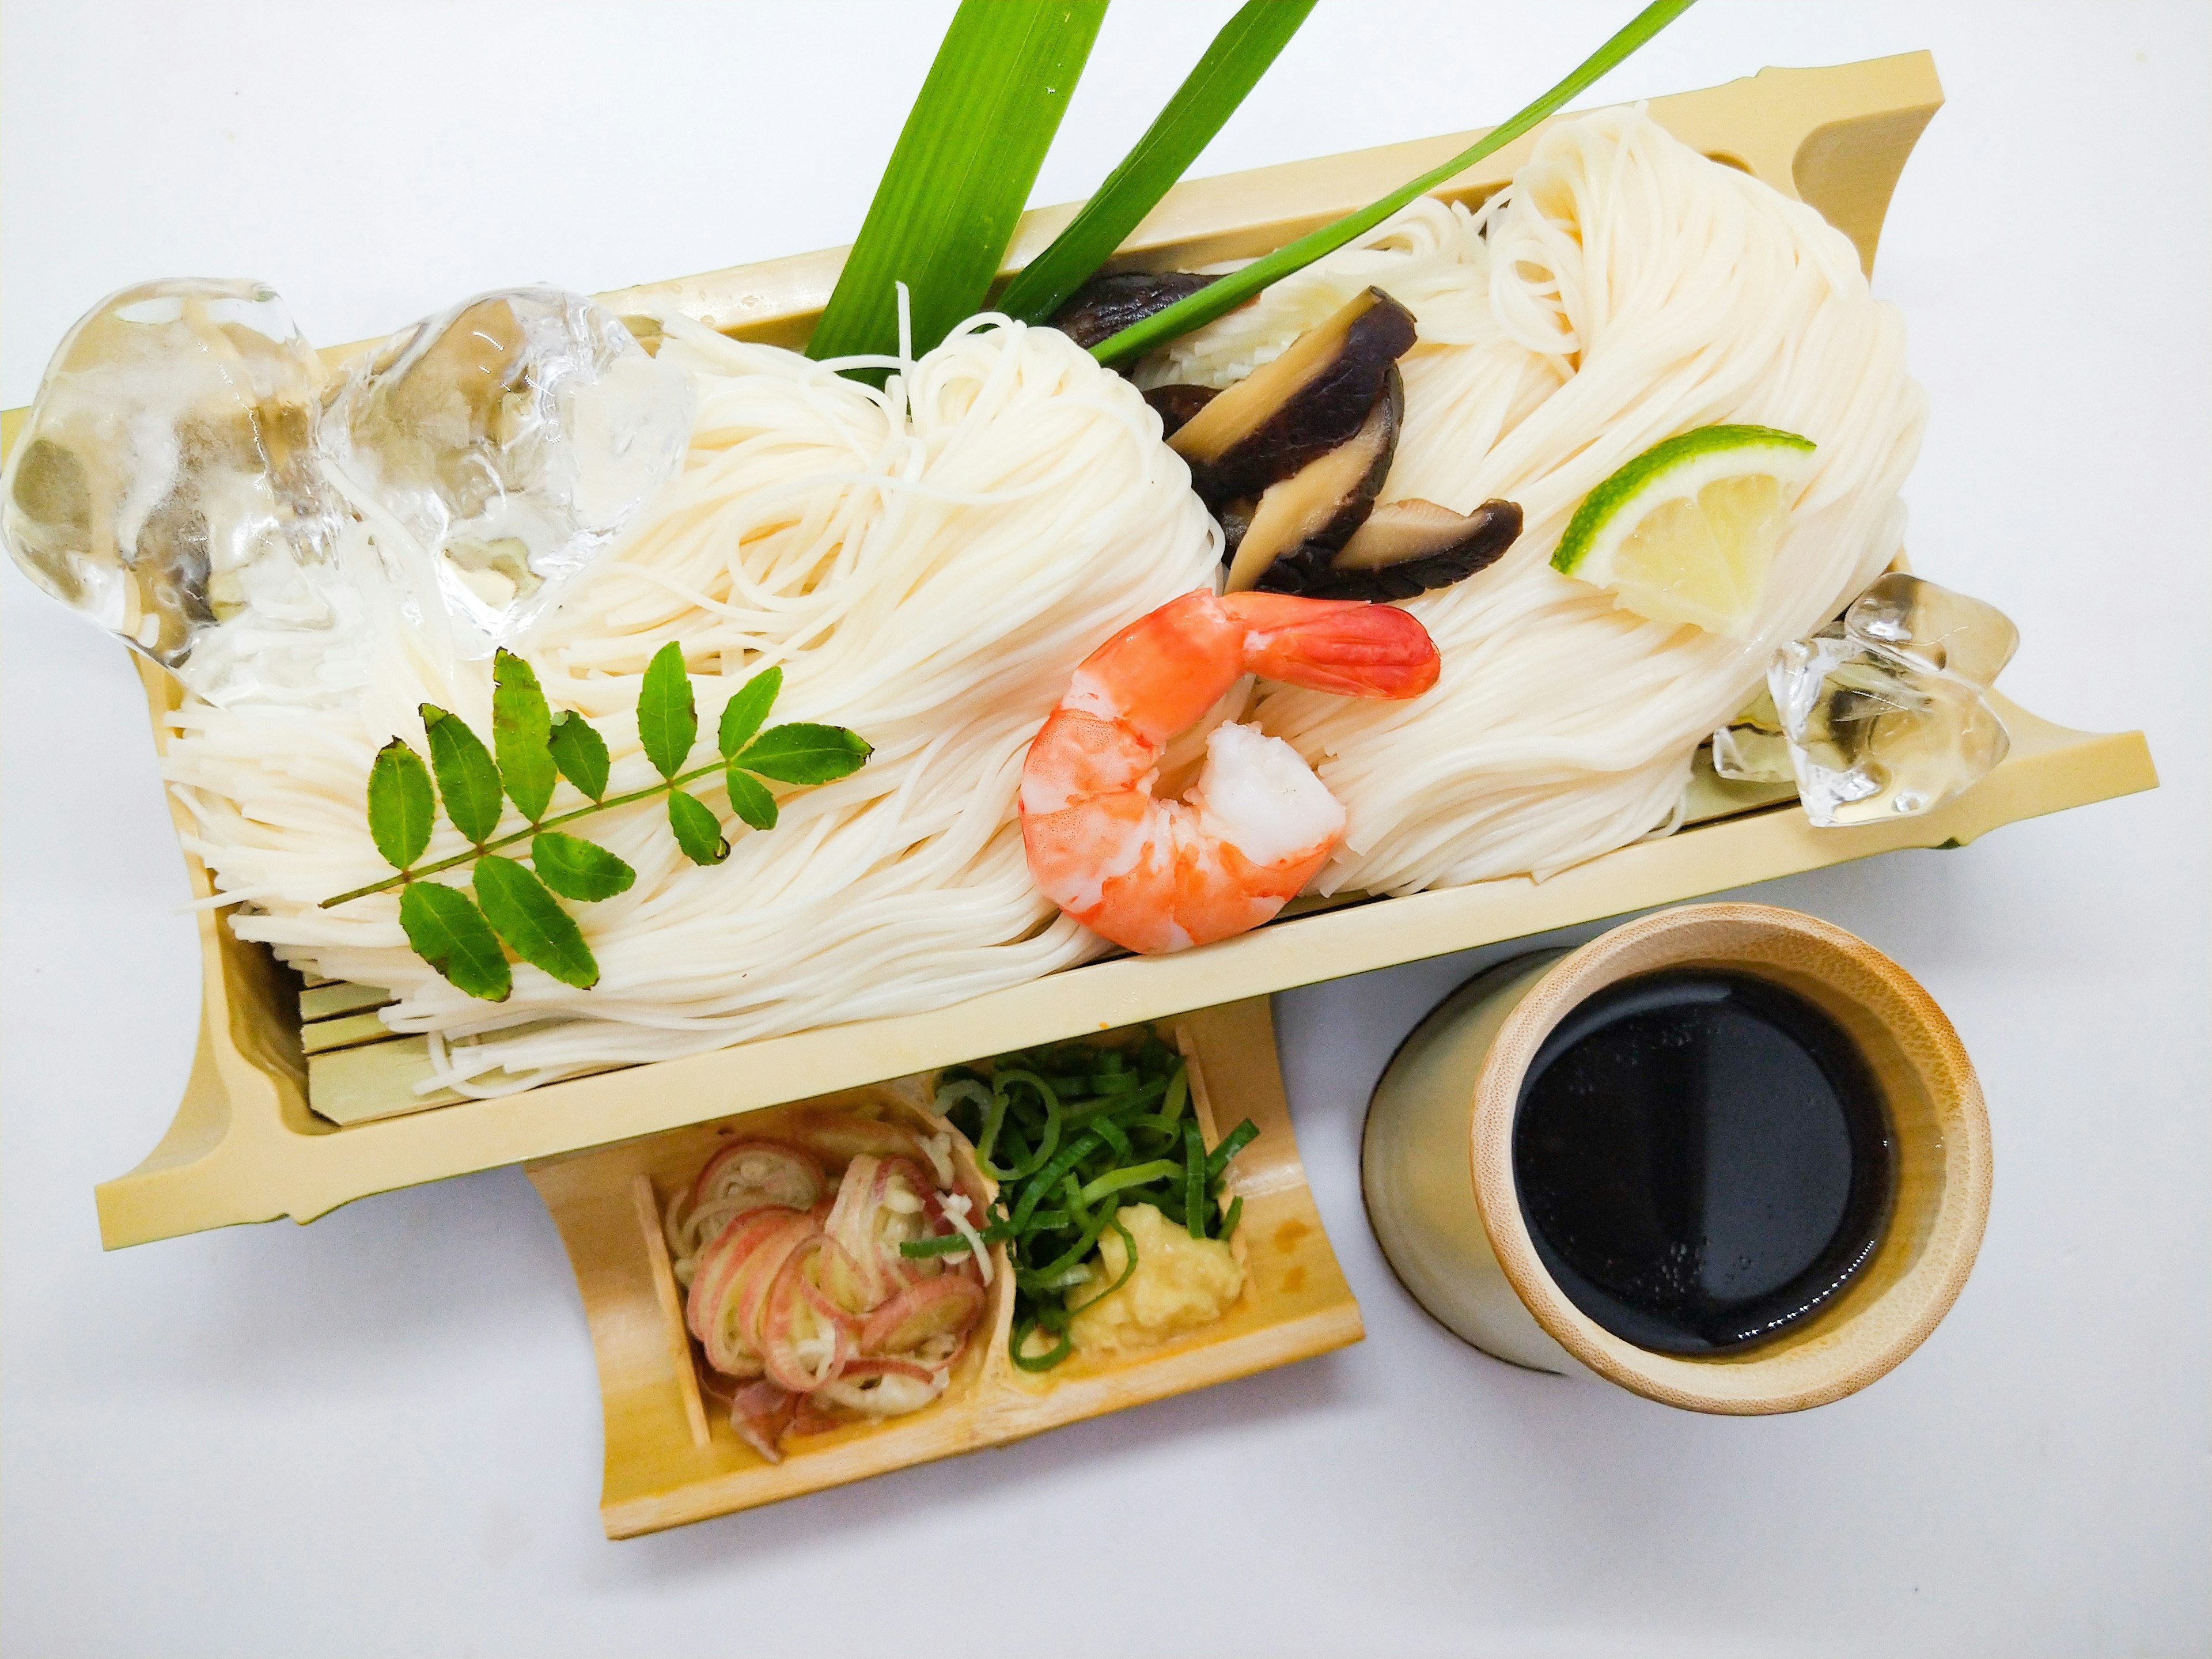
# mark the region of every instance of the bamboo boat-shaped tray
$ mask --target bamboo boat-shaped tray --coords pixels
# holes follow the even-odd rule
[[[1395,898],[1302,904],[1255,933],[1173,957],[1105,960],[926,1013],[828,1027],[477,1101],[417,1091],[428,1068],[422,1038],[392,1036],[373,1012],[385,996],[373,987],[303,983],[260,946],[240,944],[215,910],[200,913],[204,1004],[198,1048],[183,1102],[167,1135],[139,1167],[96,1189],[103,1243],[112,1248],[229,1224],[317,1215],[374,1192],[611,1142],[1002,1051],[1681,900],[1896,848],[1960,845],[2009,822],[2155,787],[2142,735],[2083,733],[2039,719],[1997,697],[2014,746],[1990,777],[1928,815],[1847,829],[1814,830],[1782,788],[1725,785],[1705,771],[1693,787],[1687,828],[1668,838],[1628,846],[1540,883],[1517,878]],[[1850,236],[1869,267],[1891,191],[1914,142],[1942,100],[1931,59],[1923,52],[1826,69],[1777,71],[1649,104],[1650,114],[1686,143],[1814,205]],[[1261,254],[1365,202],[1467,146],[1475,135],[1459,134],[1188,183],[1173,191],[1123,252],[1127,264],[1167,268]],[[843,258],[835,249],[602,296],[620,313],[669,304],[738,336],[794,345],[805,340]],[[1506,181],[1530,153],[1534,134],[1504,149],[1437,194],[1476,202]],[[1062,206],[1027,214],[1008,253],[1010,270],[1038,252],[1073,211]],[[175,688],[160,671],[144,667],[157,741]],[[195,893],[211,894],[207,872],[188,858]]]
[[[580,1285],[599,1372],[605,1422],[604,1524],[610,1538],[634,1536],[988,1446],[1321,1353],[1361,1340],[1360,1314],[1325,1235],[1300,1163],[1280,1079],[1267,999],[1262,996],[1161,1024],[1188,1063],[1193,1108],[1210,1146],[1225,1127],[1249,1117],[1260,1132],[1231,1164],[1225,1189],[1245,1206],[1232,1244],[1245,1268],[1243,1292],[1218,1321],[1149,1349],[1107,1358],[1074,1358],[1041,1376],[1022,1373],[1007,1356],[1013,1296],[1001,1246],[985,1313],[941,1400],[915,1414],[787,1441],[783,1462],[771,1464],[741,1439],[702,1389],[697,1348],[687,1332],[661,1229],[662,1208],[725,1138],[738,1133],[774,1137],[781,1107],[534,1163],[528,1171],[559,1227]],[[951,1127],[927,1114],[925,1079],[839,1091],[805,1103],[870,1109],[931,1134]],[[955,1130],[955,1159],[973,1174],[972,1152]]]

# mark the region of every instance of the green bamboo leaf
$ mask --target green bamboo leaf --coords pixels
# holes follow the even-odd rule
[[[731,804],[739,819],[756,830],[773,830],[778,820],[778,805],[773,795],[753,777],[732,765],[726,769],[726,780]]]
[[[555,783],[556,766],[550,750],[550,713],[535,673],[526,660],[501,648],[495,655],[493,708],[494,741],[498,769],[508,796],[526,819],[534,823],[544,814]]]
[[[908,289],[913,346],[917,354],[938,344],[954,325],[981,310],[1103,18],[1105,0],[963,0],[915,101],[855,242],[806,349],[812,358],[892,354],[899,346],[895,282]]]
[[[1316,0],[1249,0],[1220,31],[1200,60],[1139,141],[1048,248],[1018,274],[997,301],[997,308],[1027,323],[1046,322],[1071,294],[1099,269],[1188,169],[1269,67],[1311,10]]]
[[[1267,287],[1364,234],[1416,198],[1443,185],[1543,121],[1619,64],[1687,9],[1694,0],[1654,0],[1565,78],[1468,149],[1375,203],[1308,234],[1092,346],[1093,357],[1106,364],[1131,358],[1215,319]]]
[[[841,726],[798,722],[771,727],[755,738],[731,763],[776,781],[797,784],[817,784],[842,778],[858,769],[872,752],[871,745],[855,733]]]
[[[670,792],[668,800],[671,825],[680,848],[696,865],[710,866],[724,861],[731,851],[716,814],[696,798],[681,788]]]
[[[469,842],[480,845],[493,835],[501,814],[503,793],[497,769],[481,738],[459,718],[428,702],[419,705],[429,743],[430,761],[449,819]]]
[[[594,802],[605,796],[611,767],[608,748],[600,734],[580,714],[564,710],[553,717],[550,725],[549,750],[560,775]]]
[[[635,883],[635,871],[618,856],[591,842],[557,831],[542,830],[532,838],[530,860],[538,876],[555,894],[583,902],[602,900],[627,890]]]
[[[495,1002],[506,1000],[512,988],[511,971],[494,933],[475,903],[459,890],[432,881],[417,881],[402,889],[398,915],[411,949],[445,978],[471,997]]]
[[[698,729],[696,705],[680,644],[672,640],[655,653],[646,671],[635,714],[639,733],[646,755],[664,778],[672,778],[681,769],[696,741]]]
[[[781,690],[783,673],[780,666],[772,666],[751,677],[726,703],[718,728],[718,748],[725,761],[734,757],[757,732]]]
[[[380,855],[396,869],[406,870],[425,851],[434,824],[435,805],[430,775],[421,757],[397,736],[379,750],[372,764],[367,791],[367,815],[371,836]]]
[[[477,860],[472,878],[477,899],[489,926],[519,957],[561,981],[580,989],[590,989],[599,980],[599,969],[576,923],[531,869],[514,860],[488,854]]]

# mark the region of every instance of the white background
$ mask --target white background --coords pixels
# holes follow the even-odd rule
[[[1875,286],[1905,307],[1935,417],[1910,496],[1918,566],[2006,608],[2026,635],[2006,689],[2034,710],[2086,728],[2146,727],[2166,781],[2159,793],[2010,828],[1962,852],[1909,853],[1751,890],[1838,921],[1900,958],[1948,1008],[1984,1073],[1996,1129],[1996,1197],[1978,1267],[1954,1314],[1903,1369],[1859,1397],[1791,1419],[1711,1420],[1485,1361],[1426,1321],[1389,1275],[1363,1219],[1355,1154],[1365,1095],[1402,1031],[1489,951],[1281,997],[1284,1056],[1311,1180],[1370,1333],[1344,1353],[991,1452],[618,1547],[599,1533],[599,1404],[579,1303],[553,1227],[513,1170],[363,1201],[303,1230],[282,1223],[101,1255],[89,1190],[153,1146],[185,1078],[198,1000],[191,925],[136,687],[120,652],[5,574],[5,1107],[0,1200],[5,1648],[25,1657],[894,1652],[2185,1655],[2212,1649],[2207,774],[2209,11],[2204,7],[1705,4],[1600,90],[1616,98],[1705,86],[1757,70],[1933,47],[1949,95],[1897,192]],[[0,402],[24,404],[64,326],[106,291],[157,275],[255,275],[272,281],[318,342],[376,334],[478,289],[542,279],[589,291],[842,241],[854,231],[947,7],[7,4],[0,94]],[[1508,113],[1627,15],[1611,4],[1325,4],[1198,168],[1213,172],[1466,127]],[[1134,137],[1229,6],[1120,2],[1109,17],[1036,199],[1079,197]]]

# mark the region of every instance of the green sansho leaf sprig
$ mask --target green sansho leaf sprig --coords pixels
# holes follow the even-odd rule
[[[502,648],[495,657],[492,744],[447,709],[422,705],[429,760],[397,736],[376,753],[367,786],[367,819],[373,844],[396,873],[321,902],[325,908],[400,887],[399,920],[414,951],[469,996],[501,1002],[513,990],[508,951],[568,985],[591,989],[600,973],[580,927],[559,900],[591,902],[619,895],[635,884],[635,870],[610,850],[556,826],[664,794],[676,843],[694,863],[708,866],[726,860],[731,846],[720,815],[684,786],[719,774],[737,818],[755,831],[775,828],[778,805],[762,779],[797,786],[825,783],[855,772],[872,753],[866,741],[845,727],[807,722],[764,725],[783,683],[775,666],[750,677],[726,703],[717,726],[715,761],[686,769],[699,734],[698,711],[679,642],[667,642],[650,659],[635,711],[640,742],[660,782],[610,797],[611,756],[604,737],[577,712],[552,712],[529,664]],[[471,845],[468,851],[422,865],[441,801],[448,820]],[[556,778],[567,781],[588,803],[549,817]],[[526,820],[526,828],[496,835],[509,801]],[[434,878],[472,865],[467,890]],[[499,852],[527,841],[527,863]]]

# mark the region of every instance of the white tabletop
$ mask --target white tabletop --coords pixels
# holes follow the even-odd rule
[[[1355,1155],[1365,1096],[1397,1038],[1490,951],[1282,996],[1284,1061],[1314,1190],[1368,1323],[1359,1347],[981,1455],[617,1547],[599,1535],[599,1401],[578,1300],[555,1231],[522,1176],[507,1170],[364,1201],[304,1229],[278,1224],[100,1254],[90,1188],[135,1164],[165,1128],[189,1066],[198,1000],[191,924],[134,683],[120,651],[5,575],[5,1158],[0,1168],[1,1591],[9,1651],[27,1656],[506,1656],[884,1651],[2185,1655],[2212,1646],[2212,1234],[2208,1130],[2207,453],[2212,443],[2208,169],[2212,14],[2199,7],[1780,6],[1710,0],[1603,88],[1609,98],[1702,87],[1758,70],[1933,47],[1950,97],[1906,172],[1884,235],[1877,289],[1904,306],[1935,418],[1910,495],[1919,567],[2005,607],[2026,636],[2005,689],[2038,713],[2087,728],[2146,727],[2166,781],[2158,793],[2010,828],[1962,852],[1900,854],[1748,890],[1832,919],[1901,959],[1949,1010],[1983,1072],[1996,1128],[1997,1193],[1979,1266],[1953,1315],[1901,1370],[1858,1397],[1795,1419],[1712,1420],[1486,1361],[1428,1322],[1389,1274],[1363,1218]],[[319,342],[373,335],[478,289],[543,278],[586,291],[838,242],[854,232],[948,7],[114,4],[6,7],[0,402],[22,404],[64,326],[106,291],[155,275],[253,274],[275,283]],[[1207,173],[1462,128],[1506,114],[1626,15],[1627,4],[1375,6],[1330,0],[1199,167]],[[1229,6],[1121,2],[1109,17],[1036,199],[1079,197],[1139,130]]]

